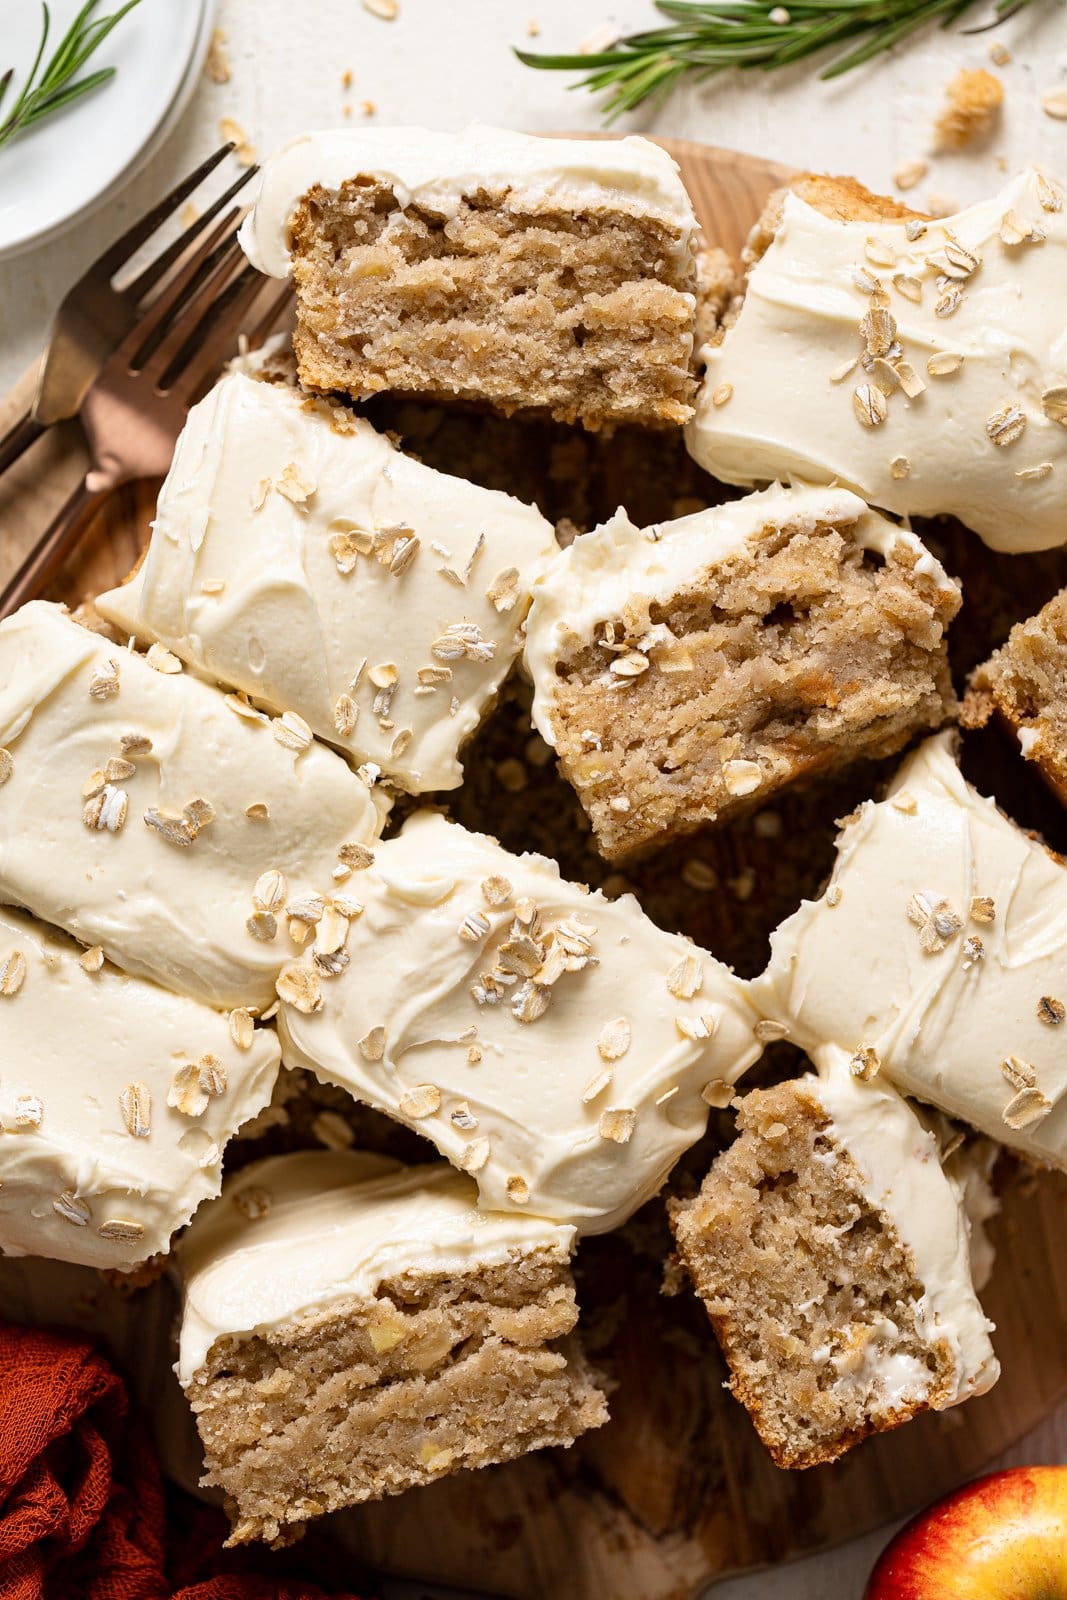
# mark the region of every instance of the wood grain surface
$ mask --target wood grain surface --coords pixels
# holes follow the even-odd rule
[[[1067,1180],[1029,1174],[1005,1159],[999,1175],[1003,1206],[992,1228],[998,1260],[986,1300],[1005,1374],[991,1393],[957,1411],[923,1419],[861,1447],[835,1466],[788,1474],[771,1466],[741,1410],[723,1390],[725,1372],[699,1303],[688,1292],[669,1299],[661,1293],[663,1258],[669,1246],[661,1205],[654,1201],[621,1233],[583,1242],[577,1268],[588,1345],[611,1381],[611,1423],[567,1452],[545,1452],[328,1519],[309,1539],[388,1573],[523,1600],[690,1600],[718,1578],[832,1544],[916,1507],[973,1474],[1042,1419],[1067,1393],[1067,1265],[1062,1248]],[[761,938],[831,859],[835,818],[876,780],[855,777],[851,792],[785,798],[785,840],[761,844],[740,824],[637,868],[632,885],[653,917],[687,931],[743,970],[756,970]],[[0,1312],[85,1324],[106,1337],[153,1410],[166,1419],[177,1411],[166,1355],[173,1306],[162,1289],[124,1299],[91,1273],[41,1263],[0,1261]],[[963,578],[974,631],[962,634],[958,670],[974,662],[1010,619],[1034,610],[1067,576],[1064,557],[992,558],[965,531],[950,526],[938,532],[939,552]],[[709,239],[736,253],[769,191],[788,176],[784,168],[701,145],[663,141],[678,159]],[[0,487],[0,577],[6,574],[85,469],[77,425],[53,431]],[[52,595],[75,605],[126,575],[145,537],[157,486],[146,483],[113,498]],[[602,883],[610,870],[592,858],[572,798],[552,773],[530,756],[521,785],[491,824],[508,845],[538,844],[549,813],[561,815],[575,837],[557,852],[571,875]],[[485,827],[485,783],[530,742],[521,697],[505,703],[475,746],[470,777],[452,808],[461,821]],[[583,450],[604,504],[623,496],[637,516],[642,496],[664,488],[662,463],[643,472],[640,440],[632,448],[628,478],[607,444],[573,440],[554,429],[537,459],[556,462]],[[703,859],[718,883],[752,881],[676,914],[673,886],[693,858]],[[435,466],[447,465],[453,421],[426,423],[416,447]],[[176,1476],[190,1482],[188,1430],[167,1421],[163,1441]],[[491,476],[509,465],[497,446],[510,425],[486,421],[477,436]],[[697,1182],[715,1146],[715,1131],[683,1166],[680,1181]],[[1,429],[32,391],[31,373],[0,408]],[[688,493],[693,470],[677,448],[674,506]],[[1005,766],[1001,749],[984,757],[993,775]],[[791,850],[804,858],[803,869],[786,871]],[[715,498],[710,481],[694,493]]]

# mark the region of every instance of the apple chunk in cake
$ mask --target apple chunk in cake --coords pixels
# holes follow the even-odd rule
[[[207,1467],[204,1483],[222,1489],[233,1523],[232,1544],[258,1539],[284,1544],[322,1513],[426,1484],[448,1472],[508,1460],[539,1447],[570,1444],[580,1433],[607,1420],[606,1406],[572,1334],[578,1316],[569,1264],[574,1229],[538,1218],[478,1213],[473,1183],[443,1164],[405,1169],[383,1158],[344,1152],[306,1152],[254,1162],[225,1187],[221,1199],[202,1211],[180,1246],[185,1287],[179,1375],[196,1416]]]
[[[385,390],[478,400],[506,413],[534,410],[594,428],[612,420],[679,425],[692,415],[697,277],[692,209],[672,159],[645,139],[602,142],[541,139],[477,126],[457,135],[414,129],[349,130],[306,137],[281,151],[267,167],[257,208],[242,238],[253,262],[280,276],[292,271],[297,295],[296,349],[303,386],[316,392],[345,391],[359,398]]]
[[[847,1056],[833,1052],[829,1072],[749,1094],[739,1106],[739,1138],[715,1162],[697,1197],[671,1206],[678,1253],[711,1319],[732,1373],[730,1385],[777,1465],[801,1468],[832,1460],[869,1434],[895,1427],[921,1410],[946,1408],[991,1387],[999,1372],[970,1274],[968,1225],[957,1183],[942,1170],[936,1139],[890,1086],[854,1077]]]
[[[611,859],[759,803],[795,778],[900,748],[914,731],[939,726],[954,705],[944,635],[960,604],[959,590],[915,537],[872,511],[847,490],[775,487],[763,493],[644,530],[634,528],[622,513],[557,556],[536,589],[527,627],[526,663],[535,687],[533,718],[589,813],[601,852]]]

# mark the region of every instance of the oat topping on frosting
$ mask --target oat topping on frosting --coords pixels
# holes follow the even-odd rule
[[[378,833],[389,804],[377,789],[372,794],[337,755],[316,742],[298,750],[279,745],[266,722],[233,717],[221,693],[188,673],[158,672],[134,651],[123,651],[74,622],[59,606],[34,601],[0,625],[0,743],[11,753],[11,774],[0,790],[0,896],[17,902],[95,947],[124,969],[223,1008],[269,1006],[277,973],[297,949],[285,927],[264,939],[264,926],[246,926],[254,910],[253,896],[268,870],[282,874],[293,900],[330,885],[340,852],[361,851]],[[122,689],[103,698],[88,691],[103,672]]]
[[[219,1192],[223,1151],[232,1134],[269,1102],[280,1060],[274,1032],[251,1027],[245,1044],[234,1044],[224,1015],[103,964],[87,968],[79,947],[27,915],[0,909],[0,1087],[0,1250],[10,1255],[33,1254],[102,1267],[126,1268],[169,1248],[170,1238],[203,1200]]]
[[[400,453],[366,421],[296,389],[234,370],[191,412],[160,497],[153,536],[144,563],[128,583],[98,599],[98,610],[127,634],[164,641],[148,653],[154,665],[181,658],[202,673],[242,692],[228,702],[239,716],[258,716],[247,696],[281,713],[271,723],[276,740],[294,752],[308,748],[313,733],[411,791],[452,788],[461,782],[460,748],[478,724],[516,657],[531,585],[544,558],[557,549],[552,528],[537,510],[508,495],[435,471]]]
[[[1062,422],[1067,376],[1060,309],[1067,266],[1067,218],[1060,183],[1032,168],[1009,182],[998,195],[942,220],[842,221],[825,216],[796,194],[788,193],[775,237],[749,274],[740,314],[720,345],[706,349],[707,373],[687,439],[694,458],[723,481],[749,485],[791,474],[805,481],[848,485],[872,504],[903,515],[955,514],[995,550],[1018,551],[1045,549],[1067,541],[1067,431]],[[730,405],[716,400],[728,386]]]
[[[483,1206],[571,1220],[590,1233],[612,1228],[658,1190],[677,1157],[703,1133],[709,1108],[702,1092],[711,1079],[732,1084],[762,1052],[746,984],[688,941],[655,928],[629,895],[612,901],[561,879],[556,864],[535,855],[516,856],[429,811],[412,817],[397,838],[376,846],[374,863],[360,877],[361,916],[347,927],[348,966],[317,986],[318,1005],[308,1006],[294,976],[287,976],[279,1020],[285,1058],[411,1124],[455,1164],[476,1176]],[[315,975],[304,957],[294,972]]]
[[[818,1061],[830,1046],[848,1052],[853,1062],[877,1061],[880,1078],[1042,1161],[1067,1170],[1067,1063],[1057,1026],[1067,1012],[1055,993],[1067,965],[1067,867],[1037,840],[1019,828],[964,780],[954,759],[951,734],[930,739],[904,763],[885,800],[863,804],[841,833],[832,885],[845,890],[840,905],[830,914],[826,899],[806,903],[772,935],[772,960],[752,991],[763,1011],[786,1022],[791,1038]],[[904,792],[913,803],[905,811],[893,802]]]

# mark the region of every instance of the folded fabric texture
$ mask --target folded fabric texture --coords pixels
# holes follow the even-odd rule
[[[168,1529],[166,1497],[158,1462],[147,1435],[130,1415],[125,1384],[93,1346],[71,1334],[0,1324],[0,1600],[329,1600],[325,1591],[305,1579],[232,1571],[205,1576],[220,1559],[226,1521],[212,1509],[192,1504],[179,1529]],[[346,1592],[332,1600],[357,1600]],[[172,1577],[184,1584],[175,1590]]]

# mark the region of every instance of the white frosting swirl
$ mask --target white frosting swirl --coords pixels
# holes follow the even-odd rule
[[[845,483],[872,504],[902,515],[954,514],[994,549],[1017,552],[1052,547],[1067,541],[1067,427],[1045,414],[1042,397],[1067,385],[1067,329],[1062,308],[1067,266],[1067,211],[1062,188],[1032,168],[1011,181],[998,195],[927,227],[919,238],[908,240],[905,221],[836,221],[790,192],[774,240],[750,272],[740,315],[719,346],[703,351],[708,366],[687,438],[694,459],[722,481],[750,485],[791,474],[808,481]],[[888,295],[901,352],[925,388],[913,398],[891,387],[882,424],[865,428],[854,412],[854,390],[879,380],[858,361],[866,348],[859,322],[871,308],[869,289],[876,279]],[[995,443],[986,426],[1007,405],[1020,407],[1025,429],[1014,441]],[[958,371],[931,377],[927,361],[947,353],[964,358]],[[963,291],[957,308],[945,316],[946,297]],[[1015,224],[1041,234],[1016,242]],[[964,278],[968,252],[981,259],[976,270]],[[953,240],[964,249],[951,261],[944,255]],[[945,265],[956,277],[937,287]],[[851,360],[856,367],[834,382]]]
[[[250,261],[264,273],[283,279],[290,271],[288,222],[300,198],[316,185],[335,192],[348,180],[367,175],[389,185],[400,207],[415,203],[444,216],[455,215],[463,198],[483,190],[506,189],[505,207],[526,211],[563,207],[578,209],[616,208],[631,212],[654,213],[678,230],[677,256],[687,262],[696,225],[690,201],[673,158],[646,138],[631,136],[620,139],[563,139],[538,137],[475,123],[459,133],[447,133],[409,126],[335,129],[304,133],[265,162],[254,207],[242,226],[239,239]]]
[[[484,1208],[566,1219],[585,1232],[608,1231],[658,1191],[680,1154],[703,1134],[709,1110],[701,1092],[710,1081],[733,1084],[760,1053],[746,984],[690,942],[654,927],[629,895],[613,901],[562,879],[554,862],[535,855],[512,856],[495,842],[423,811],[410,820],[397,838],[377,847],[374,867],[359,875],[355,890],[366,909],[349,931],[347,969],[321,984],[322,1009],[309,1015],[286,1003],[279,1018],[284,1058],[412,1126],[476,1178]],[[571,968],[543,987],[548,1009],[527,1022],[515,1015],[532,986],[516,977],[496,996],[484,977],[513,951],[517,964],[534,971],[540,958],[511,929],[523,899],[541,914],[536,939],[570,951]]]
[[[260,1334],[300,1314],[328,1307],[348,1297],[373,1298],[381,1283],[410,1271],[463,1274],[544,1250],[565,1264],[573,1244],[574,1228],[527,1216],[488,1214],[478,1209],[474,1184],[442,1163],[405,1169],[384,1158],[353,1152],[300,1152],[252,1163],[225,1184],[221,1199],[201,1210],[178,1247],[185,1292],[177,1374],[187,1386],[204,1364],[217,1338]]]
[[[15,911],[0,910],[0,963],[10,978],[0,999],[0,1250],[9,1255],[33,1254],[97,1267],[126,1268],[168,1248],[172,1233],[187,1221],[202,1200],[219,1192],[223,1151],[233,1133],[268,1103],[281,1057],[275,1033],[257,1028],[244,1050],[232,1040],[226,1016],[105,966],[95,972],[84,969],[79,948],[40,923]],[[167,1105],[175,1074],[185,1065],[202,1063],[208,1055],[221,1067],[221,1092],[196,1096],[186,1112]],[[10,977],[13,960],[22,975],[14,989]]]
[[[938,1142],[903,1099],[881,1078],[865,1083],[851,1074],[847,1054],[829,1045],[819,1052],[820,1080],[806,1080],[832,1119],[831,1135],[848,1152],[860,1174],[864,1196],[873,1208],[885,1215],[910,1253],[924,1294],[917,1308],[918,1332],[929,1344],[947,1340],[955,1357],[955,1389],[942,1405],[953,1405],[991,1388],[1001,1370],[988,1337],[994,1326],[987,1320],[975,1293],[970,1263],[970,1230],[960,1186],[942,1169]],[[891,1406],[924,1399],[930,1386],[930,1368],[893,1349],[897,1329],[889,1323],[883,1349],[875,1338],[865,1353],[862,1377],[865,1383],[874,1378],[880,1393]],[[850,1376],[843,1370],[841,1381],[847,1385]]]
[[[511,497],[432,470],[400,453],[367,422],[305,397],[298,389],[231,372],[190,412],[159,500],[153,535],[144,563],[127,584],[99,598],[96,609],[127,633],[162,641],[203,674],[245,692],[273,709],[299,712],[320,737],[414,792],[457,787],[463,778],[457,752],[476,726],[515,658],[531,582],[542,559],[557,549],[552,528],[536,510]],[[387,710],[375,714],[375,668],[386,664],[397,671]],[[458,623],[473,630],[474,652],[448,650],[447,630]]]
[[[841,833],[835,870],[823,898],[807,902],[772,935],[771,963],[752,989],[765,1014],[788,1025],[791,1037],[813,1056],[830,1042],[849,1052],[873,1048],[885,1075],[898,1087],[1043,1162],[1067,1169],[1067,1022],[1056,1022],[1067,1002],[1067,868],[964,781],[953,758],[951,734],[930,738],[905,762],[884,801],[863,804]],[[1020,1088],[1030,1076],[1045,1105],[1030,1097],[1034,1119],[1012,1127],[1021,1108]]]
[[[59,606],[34,601],[0,624],[0,748],[10,752],[11,774],[0,788],[0,897],[26,907],[89,945],[100,945],[117,966],[213,1005],[266,1007],[272,1002],[275,975],[294,950],[285,933],[258,939],[248,927],[257,880],[272,868],[283,875],[288,895],[329,891],[342,845],[376,838],[389,803],[377,789],[370,791],[337,755],[314,741],[301,751],[281,744],[267,717],[237,714],[219,691],[187,673],[154,670],[145,659],[76,624]],[[149,812],[181,822],[184,808],[202,798],[215,815],[187,845],[172,842],[144,819]],[[109,783],[108,803],[115,830],[86,823],[87,790],[110,761],[127,762],[133,770]],[[127,758],[129,735],[149,744]],[[265,806],[268,814],[248,815],[247,808]]]

